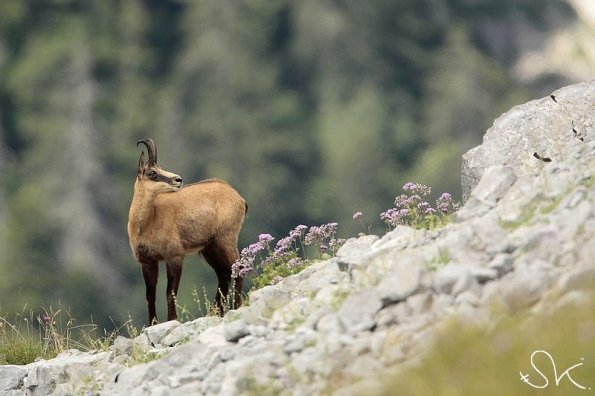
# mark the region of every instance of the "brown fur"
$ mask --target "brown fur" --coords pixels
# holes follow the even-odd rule
[[[143,157],[139,160],[133,198],[129,213],[128,231],[131,248],[134,256],[141,266],[146,286],[146,295],[150,324],[156,322],[155,297],[159,261],[165,261],[167,273],[167,292],[168,320],[176,319],[175,296],[178,290],[184,257],[192,253],[201,253],[209,264],[215,270],[218,280],[218,291],[215,299],[222,315],[223,311],[223,298],[227,297],[231,280],[231,266],[239,257],[237,246],[238,236],[245,217],[247,206],[243,198],[228,184],[219,180],[211,179],[181,188],[181,178],[174,174],[164,171],[156,165],[156,153],[154,154],[155,162],[143,164]],[[241,302],[242,278],[235,278],[235,287],[234,306],[239,306]],[[150,171],[158,172],[158,176],[151,180],[148,176]],[[150,146],[145,143],[150,152]]]

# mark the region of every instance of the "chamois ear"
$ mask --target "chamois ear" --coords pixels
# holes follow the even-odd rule
[[[144,151],[141,151],[137,168],[137,178],[139,178],[142,176],[144,165]]]

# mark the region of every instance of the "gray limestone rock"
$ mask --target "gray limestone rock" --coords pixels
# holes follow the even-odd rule
[[[154,346],[160,346],[164,337],[170,333],[174,329],[180,326],[180,322],[176,321],[170,321],[162,323],[147,327],[143,332],[147,335],[149,342]]]
[[[379,240],[379,237],[374,235],[367,235],[357,238],[352,238],[346,241],[344,245],[337,251],[336,255],[340,270],[348,270],[353,265],[357,265],[366,259],[366,257],[369,253],[369,247],[377,241]]]
[[[343,323],[336,314],[332,313],[328,313],[328,314],[321,316],[319,320],[317,321],[315,326],[315,330],[322,334],[339,334],[345,332],[345,327]]]
[[[517,178],[513,169],[508,166],[491,166],[484,172],[482,177],[470,192],[464,197],[468,198],[465,206],[458,211],[453,216],[453,220],[459,222],[482,216],[495,206],[498,201],[506,194]]]
[[[434,277],[434,290],[438,293],[449,294],[457,292],[459,293],[469,288],[474,280],[469,267],[457,264],[448,264],[437,271]]]
[[[183,343],[191,339],[196,332],[192,326],[181,325],[183,326],[174,326],[169,333],[161,339],[161,345],[167,347],[171,347],[181,343]]]
[[[411,244],[415,239],[417,234],[423,232],[407,226],[399,225],[394,229],[386,233],[383,237],[372,244],[371,249],[375,251],[388,250],[395,251],[403,249]]]
[[[429,292],[418,294],[412,296],[408,298],[406,302],[408,307],[410,307],[411,311],[413,315],[418,316],[427,313],[430,309],[432,305],[433,299],[433,294]]]
[[[412,310],[407,303],[403,302],[404,303],[395,304],[390,306],[383,309],[378,313],[376,321],[379,327],[388,327],[402,323],[406,322],[410,318],[412,317]]]
[[[9,365],[0,366],[0,394],[8,394],[9,391],[14,391],[18,390],[22,388],[24,379],[27,375],[27,370],[19,366]]]
[[[383,304],[379,292],[375,289],[370,289],[350,295],[337,312],[338,317],[348,333],[355,333],[372,329],[376,325],[375,314],[382,308]]]
[[[425,266],[419,263],[415,264],[404,260],[405,261],[398,261],[392,266],[386,276],[376,287],[383,305],[385,306],[403,301],[416,292],[422,287],[421,282],[423,274],[425,270]]]
[[[496,271],[499,277],[500,277],[512,270],[514,261],[513,257],[509,254],[505,253],[502,253],[497,255],[488,263],[487,267]]]
[[[470,150],[464,156],[461,176],[464,200],[468,198],[474,187],[478,184],[486,170],[492,166],[509,166],[518,174],[540,169],[554,162],[563,161],[570,156],[576,147],[595,139],[595,130],[592,121],[595,117],[595,81],[572,85],[553,92],[554,99],[547,97],[516,106],[498,118],[484,136],[482,145]]]
[[[114,341],[110,349],[112,351],[119,355],[124,354],[131,355],[134,345],[134,341],[128,338],[121,336],[117,336]]]
[[[225,340],[229,342],[236,342],[240,339],[250,334],[250,332],[246,323],[244,320],[240,319],[240,320],[225,324],[223,330]]]

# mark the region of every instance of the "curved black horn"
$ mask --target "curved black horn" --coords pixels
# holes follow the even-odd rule
[[[155,165],[157,161],[157,151],[156,146],[152,138],[148,138],[144,140],[140,140],[137,142],[137,146],[142,143],[147,147],[148,159],[148,164],[153,165]]]

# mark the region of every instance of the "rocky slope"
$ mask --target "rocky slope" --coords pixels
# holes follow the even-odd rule
[[[181,395],[192,394],[223,395],[255,394],[325,394],[353,395],[389,393],[379,379],[388,370],[410,367],[431,348],[436,327],[452,318],[480,325],[496,320],[498,315],[526,310],[537,313],[553,305],[585,298],[595,281],[595,82],[566,87],[547,97],[519,106],[498,118],[484,138],[484,143],[464,156],[463,187],[468,199],[448,226],[435,230],[416,230],[401,226],[381,237],[369,235],[349,240],[332,260],[320,262],[278,284],[251,293],[249,305],[226,315],[223,319],[208,317],[186,323],[168,322],[149,327],[134,339],[118,337],[109,351],[93,353],[70,351],[48,361],[39,361],[26,366],[0,366],[0,394],[12,395],[79,394]]]

